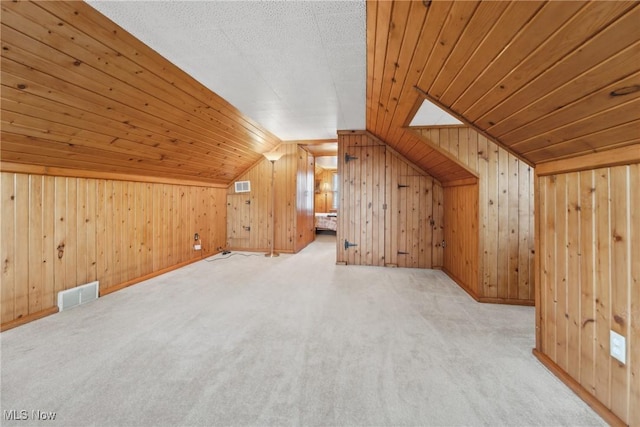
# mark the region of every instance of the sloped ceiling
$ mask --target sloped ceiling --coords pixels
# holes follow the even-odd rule
[[[280,139],[243,114],[225,100],[209,90],[84,2],[2,2],[2,64],[2,112],[1,149],[2,161],[46,166],[227,184],[260,158],[262,153],[272,149],[281,143]]]
[[[372,1],[367,3],[366,129],[443,182],[473,176],[462,166],[406,127],[426,97],[532,164],[640,143],[640,2],[576,2]],[[23,2],[2,2],[2,82],[1,161],[227,184],[279,143],[280,139],[84,2]],[[290,78],[292,92],[300,82]]]
[[[565,1],[557,2],[524,1],[504,2],[470,1],[371,2],[367,6],[368,71],[367,92],[367,129],[418,164],[411,154],[414,143],[402,134],[425,97],[441,106],[489,137],[533,164],[639,143],[640,135],[640,3],[628,1],[602,2]]]
[[[88,3],[180,68],[283,140],[317,139],[336,138],[336,129],[365,129],[366,38],[366,5],[364,0],[336,1],[327,0],[319,1],[118,1],[88,0]]]

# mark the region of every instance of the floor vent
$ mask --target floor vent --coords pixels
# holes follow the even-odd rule
[[[74,288],[59,292],[58,295],[58,303],[59,311],[63,311],[94,300],[98,298],[99,281],[95,281]]]

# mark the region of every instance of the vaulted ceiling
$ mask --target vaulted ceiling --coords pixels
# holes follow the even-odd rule
[[[257,161],[263,152],[269,151],[281,143],[280,139],[240,112],[234,106],[199,83],[84,2],[21,2],[1,2],[2,84],[2,161],[46,166],[227,184]]]
[[[426,97],[534,165],[539,163],[640,142],[640,2],[580,2],[367,1],[366,129],[443,182],[471,176],[463,166],[406,127]],[[155,176],[222,184],[229,183],[267,152],[281,143],[280,139],[84,2],[1,2],[2,163],[8,162],[126,174]]]
[[[487,1],[372,2],[367,7],[368,66],[367,75],[367,129],[410,158],[416,153],[415,143],[405,128],[425,98],[441,106],[532,164],[640,143],[640,3],[631,1],[601,2],[568,1],[554,2],[530,1],[499,2]]]

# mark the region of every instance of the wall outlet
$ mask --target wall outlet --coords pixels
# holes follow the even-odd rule
[[[199,244],[195,244],[194,246],[194,250],[201,250],[201,245]]]
[[[626,364],[626,341],[625,337],[611,330],[610,333],[610,355],[614,358],[621,362],[622,364]]]

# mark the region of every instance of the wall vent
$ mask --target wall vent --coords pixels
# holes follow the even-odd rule
[[[74,288],[59,292],[58,295],[58,303],[59,311],[63,311],[94,300],[98,298],[99,282],[95,281]]]
[[[250,186],[250,181],[239,181],[235,182],[235,192],[238,193],[249,192],[251,191]]]

